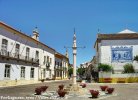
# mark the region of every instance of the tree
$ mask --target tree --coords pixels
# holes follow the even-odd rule
[[[79,69],[78,67],[77,73],[80,75],[84,75],[85,71],[85,68],[80,67]]]
[[[68,68],[68,73],[70,77],[71,77],[71,76],[73,73],[73,68],[71,67]]]
[[[113,70],[112,66],[107,64],[99,64],[98,68],[99,70],[100,72],[100,70],[104,71],[109,72]]]

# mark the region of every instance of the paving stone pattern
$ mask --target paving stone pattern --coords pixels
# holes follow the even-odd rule
[[[25,85],[9,87],[0,87],[0,100],[11,100],[10,97],[22,97],[19,99],[14,99],[17,100],[55,100],[53,99],[58,100],[138,100],[138,83],[134,83],[126,84],[122,83],[118,84],[102,83],[87,83],[87,87],[86,88],[88,91],[88,93],[80,95],[79,95],[75,93],[68,93],[70,94],[64,97],[66,98],[60,98],[55,94],[56,95],[52,98],[46,98],[46,96],[37,96],[37,97],[33,95],[34,93],[35,88],[39,86],[46,85],[50,87],[47,90],[47,92],[53,91],[53,92],[57,91],[58,87],[58,85],[63,84],[67,86],[71,83],[73,83],[69,80],[65,81],[61,81],[51,82],[38,83],[38,84]],[[102,85],[107,85],[115,88],[114,94],[112,95],[110,95],[97,98],[99,99],[94,99],[90,97],[89,90],[91,89],[95,89],[99,90],[100,88],[98,87]],[[7,97],[7,99],[5,98],[3,97]]]

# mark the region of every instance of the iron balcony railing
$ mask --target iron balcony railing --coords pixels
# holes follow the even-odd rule
[[[8,51],[4,50],[1,50],[0,52],[0,56],[13,59],[20,60],[33,63],[39,64],[39,59],[37,59],[26,56],[16,53],[12,53]]]

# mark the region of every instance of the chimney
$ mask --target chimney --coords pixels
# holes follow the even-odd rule
[[[37,27],[35,27],[34,31],[33,29],[33,34],[32,38],[38,41],[39,41],[39,33]]]

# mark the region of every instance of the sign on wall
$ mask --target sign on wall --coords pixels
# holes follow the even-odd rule
[[[112,62],[123,62],[132,61],[133,56],[132,51],[133,51],[133,47],[131,46],[127,47],[129,46],[112,46],[111,49],[112,53],[111,51],[112,55]]]

